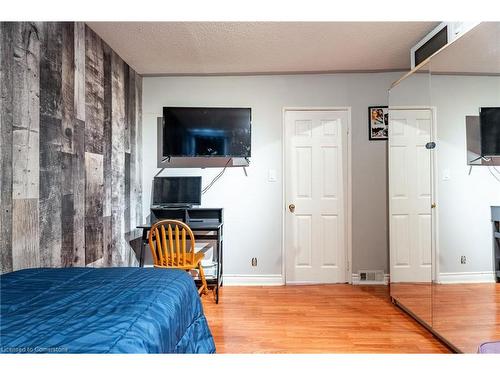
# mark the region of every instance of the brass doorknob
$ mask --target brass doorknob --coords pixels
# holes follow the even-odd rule
[[[295,209],[295,205],[294,204],[290,204],[288,207],[291,213],[294,213]]]
[[[431,206],[432,210],[434,208],[436,208],[436,204],[434,203],[432,203]]]

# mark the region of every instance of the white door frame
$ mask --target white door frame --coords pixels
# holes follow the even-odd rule
[[[347,111],[347,144],[345,145],[347,148],[347,188],[345,193],[347,207],[345,215],[345,230],[346,246],[345,257],[346,255],[345,279],[347,283],[352,284],[352,278],[351,272],[352,264],[352,190],[351,147],[352,140],[351,129],[351,107],[283,107],[282,112],[282,169],[283,173],[282,186],[282,220],[281,224],[282,232],[281,244],[282,260],[282,283],[286,285],[286,254],[285,243],[286,233],[285,216],[287,207],[285,186],[286,180],[286,127],[285,116],[287,111]]]
[[[431,203],[436,205],[434,209],[431,209],[431,218],[432,222],[431,231],[431,282],[439,282],[439,234],[438,227],[439,213],[438,194],[437,179],[438,155],[437,126],[437,107],[433,106],[390,106],[388,110],[430,110],[431,112],[432,120],[430,132],[430,141],[436,143],[436,147],[430,156],[431,158]],[[391,211],[390,207],[391,201],[389,198],[389,216]],[[388,146],[388,153],[390,152],[390,148]]]

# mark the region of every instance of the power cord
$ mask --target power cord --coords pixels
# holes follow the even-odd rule
[[[202,195],[206,193],[215,183],[218,179],[220,179],[226,170],[228,166],[232,159],[233,158],[229,158],[227,162],[221,172],[215,176],[212,180],[206,187],[202,189]]]
[[[499,182],[500,182],[500,177],[495,174],[491,169],[491,166],[488,166],[488,170],[493,177]],[[495,171],[498,173],[500,172],[494,167]]]

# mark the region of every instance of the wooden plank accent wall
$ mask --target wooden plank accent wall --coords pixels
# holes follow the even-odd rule
[[[125,133],[125,115],[126,111],[125,90],[125,65],[122,59],[113,51],[111,54],[111,99],[112,117],[111,121],[112,133],[111,168],[111,236],[112,242],[115,247],[112,257],[112,264],[120,264],[125,261],[124,244],[124,240],[122,233],[126,232],[125,225],[125,147],[124,143]]]
[[[12,158],[12,127],[13,83],[13,57],[13,27],[14,25],[10,23],[0,23],[0,251],[0,270],[2,273],[12,270],[12,188],[13,181]]]
[[[25,22],[13,24],[12,33],[13,52],[15,57],[11,64],[13,82],[12,87],[13,92],[12,111],[12,205],[12,259],[13,267],[17,268],[36,267],[41,262],[36,244],[39,238],[38,219],[39,177],[38,173],[39,157],[39,118],[38,109],[40,105],[38,96],[30,94],[39,92],[40,50],[39,25]],[[26,236],[27,231],[32,237]]]
[[[142,221],[142,182],[140,168],[142,161],[142,77],[131,68],[91,29],[81,22],[0,22],[0,273],[31,267],[114,266],[137,265],[137,259],[124,235]]]

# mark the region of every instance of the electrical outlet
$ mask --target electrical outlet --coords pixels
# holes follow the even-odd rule
[[[251,263],[252,266],[255,267],[257,266],[257,258],[253,257],[255,258],[252,258]]]
[[[461,256],[461,260],[460,258],[461,264],[466,264],[466,256]]]

